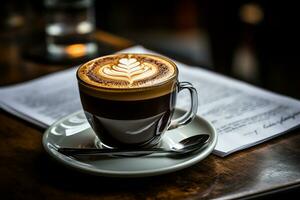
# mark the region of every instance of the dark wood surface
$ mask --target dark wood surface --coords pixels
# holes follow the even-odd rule
[[[50,158],[42,148],[42,135],[45,130],[39,128],[0,109],[0,194],[3,199],[122,199],[210,199],[215,198],[228,199],[253,197],[268,193],[294,188],[298,189],[300,185],[300,130],[298,129],[254,147],[231,155],[226,158],[222,158],[212,155],[192,167],[173,173],[155,177],[125,179],[98,177],[79,173],[58,163]],[[16,46],[8,47],[15,58],[3,64],[0,84],[4,85],[30,79],[50,72],[59,70],[65,67],[54,66],[50,67],[42,64],[26,64],[18,55]],[[111,44],[117,50],[131,45],[130,42],[103,32],[99,32],[96,37]],[[4,51],[2,46],[0,50],[2,55],[0,60],[2,64]]]

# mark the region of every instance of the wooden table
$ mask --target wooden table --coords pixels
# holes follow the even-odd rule
[[[285,194],[299,193],[300,179],[300,130],[297,129],[277,138],[254,147],[231,155],[225,158],[210,155],[207,159],[189,168],[173,173],[156,177],[124,179],[97,177],[76,172],[57,163],[48,156],[43,149],[41,144],[43,130],[0,109],[0,191],[1,199],[89,199],[201,199],[219,198],[223,199],[250,198],[281,191],[270,197],[286,197]],[[1,56],[0,63],[5,55],[8,61],[4,67],[3,63],[0,76],[2,85],[33,78],[49,72],[63,69],[59,67],[45,67],[40,64],[36,65],[28,64],[17,54],[18,48],[14,45],[0,49]],[[132,45],[132,43],[104,32],[97,32],[97,40],[102,40],[119,49]]]

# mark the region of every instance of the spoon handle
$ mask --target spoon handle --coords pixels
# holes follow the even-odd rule
[[[205,146],[207,146],[207,143],[203,143],[198,145],[191,148],[181,149],[172,149],[168,150],[163,148],[159,148],[139,149],[109,149],[105,149],[85,148],[58,148],[57,151],[65,155],[70,156],[79,156],[83,155],[92,156],[122,156],[126,155],[131,156],[138,156],[148,154],[166,154],[181,155],[195,151],[201,149]]]
[[[136,150],[138,149],[104,149],[86,148],[58,148],[57,151],[65,155],[70,155],[68,156],[77,155],[124,155],[129,154],[140,155],[144,154],[161,153],[176,153],[176,152],[172,150],[168,150],[161,148],[142,149]]]

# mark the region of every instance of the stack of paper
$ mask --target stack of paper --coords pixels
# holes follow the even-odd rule
[[[192,66],[188,66],[175,61],[178,64],[180,81],[187,81],[192,83],[198,91],[199,95],[199,103],[198,114],[212,122],[217,131],[219,138],[214,153],[220,156],[225,156],[233,152],[249,147],[267,140],[284,133],[300,124],[300,102],[294,99],[273,93],[227,77]],[[65,71],[56,73],[28,82],[13,86],[0,88],[0,106],[4,109],[26,120],[44,127],[48,126],[61,117],[81,109],[80,101],[77,86],[76,75],[76,69],[74,68]],[[183,108],[187,108],[190,101],[188,95],[182,95],[178,100],[178,107]],[[122,52],[149,53],[156,54],[154,52],[147,50],[140,46],[126,49]]]

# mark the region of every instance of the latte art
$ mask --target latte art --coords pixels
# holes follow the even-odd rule
[[[155,68],[152,64],[148,63],[141,63],[134,58],[124,58],[120,59],[118,64],[113,66],[109,65],[105,65],[104,67],[99,70],[99,74],[104,77],[117,80],[122,80],[127,81],[131,84],[135,81],[144,79],[148,77],[150,77],[156,73],[157,73],[157,68]]]
[[[102,57],[95,59],[85,64],[80,67],[77,73],[78,76],[81,80],[89,85],[95,86],[101,88],[114,89],[125,89],[138,88],[151,87],[156,85],[160,85],[168,81],[177,77],[177,68],[173,62],[165,58],[159,57],[154,55],[136,54],[116,54]]]

